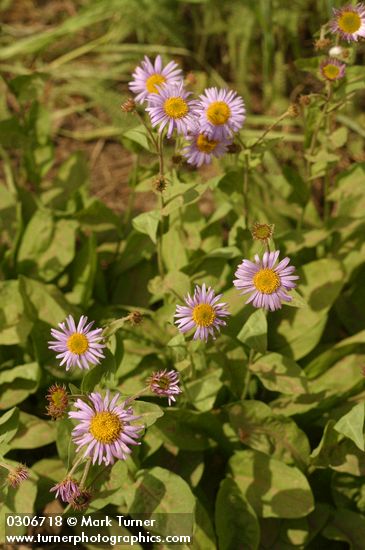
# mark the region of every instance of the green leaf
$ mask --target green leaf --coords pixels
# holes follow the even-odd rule
[[[3,414],[0,418],[0,444],[6,444],[10,442],[18,430],[19,422],[19,412],[18,408],[14,407],[14,408],[10,410]]]
[[[69,468],[73,461],[75,456],[75,447],[71,438],[71,433],[74,427],[74,425],[69,418],[62,418],[57,421],[56,425],[57,431],[56,439],[57,451],[59,456],[66,468]]]
[[[365,403],[360,403],[356,405],[335,424],[334,429],[340,433],[344,435],[353,441],[357,446],[360,450],[364,451],[364,437],[363,430],[364,426],[365,408]]]
[[[37,389],[41,375],[41,371],[38,363],[33,362],[3,370],[0,371],[0,380],[1,406],[4,408],[9,408],[26,399],[28,395],[34,393]]]
[[[255,550],[259,548],[260,534],[260,527],[255,513],[248,501],[233,479],[227,478],[222,481],[217,495],[215,511],[215,521],[220,550],[231,550],[234,548],[244,548],[248,550]]]
[[[21,411],[19,417],[19,428],[15,436],[12,440],[10,445],[11,449],[32,449],[44,446],[55,441],[56,439],[56,425],[51,421],[46,421],[37,417]]]
[[[343,508],[336,511],[334,516],[323,531],[323,535],[330,540],[343,541],[349,544],[351,550],[363,550],[365,537],[365,525],[364,516],[347,509]]]
[[[289,418],[282,415],[275,415],[269,406],[262,402],[253,400],[238,402],[227,407],[231,424],[238,435],[242,443],[288,464],[293,464],[304,470],[309,462],[310,448],[309,442],[304,432],[298,428],[294,421]]]
[[[143,424],[146,428],[153,425],[157,420],[158,418],[162,417],[164,413],[162,409],[157,405],[153,403],[146,402],[138,400],[133,403],[133,410],[136,415],[142,417],[138,421],[139,424]]]
[[[250,348],[264,354],[267,349],[267,319],[263,309],[259,309],[253,313],[252,313],[237,336],[238,341],[239,340]]]
[[[153,211],[155,210],[143,213],[139,215],[132,220],[133,227],[139,232],[148,235],[156,245],[157,231],[161,215],[159,211]]]
[[[306,516],[315,508],[311,489],[306,478],[297,468],[291,467],[258,451],[247,450],[236,452],[230,460],[229,465],[234,479],[240,489],[246,497],[258,516],[265,517],[297,518]]]
[[[164,514],[157,523],[159,533],[166,536],[168,533],[192,535],[193,522],[195,505],[195,498],[189,486],[182,478],[170,471],[159,467],[154,467],[146,471],[141,471],[138,475],[137,481],[129,489],[126,494],[127,505],[129,514],[133,517],[134,515],[145,514],[150,517],[156,514]]]
[[[251,372],[257,375],[265,387],[272,391],[276,391],[289,394],[302,394],[308,391],[307,379],[304,372],[293,360],[276,353],[269,353],[256,360],[250,367]]]
[[[25,313],[25,307],[19,287],[19,282],[14,280],[8,280],[6,281],[0,281],[1,306],[0,327],[0,345],[8,345],[19,344],[24,345],[32,326],[32,323]]]
[[[96,365],[85,374],[81,386],[81,391],[84,393],[89,393],[94,390],[96,385],[98,385],[102,378],[107,378],[111,373],[115,372],[116,367],[115,360],[113,355],[107,347],[104,351],[105,357],[100,364]]]
[[[20,273],[32,276],[40,276],[46,281],[50,281],[60,274],[64,269],[72,260],[75,254],[75,245],[76,231],[78,224],[73,220],[55,220],[50,212],[38,209],[26,227],[20,246],[18,256],[18,268]]]

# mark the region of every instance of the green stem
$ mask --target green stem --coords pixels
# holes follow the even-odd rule
[[[91,466],[91,458],[88,458],[80,483],[80,489],[83,489],[84,487],[85,482]]]
[[[244,389],[241,398],[242,401],[245,400],[249,389],[250,379],[251,381],[251,375],[250,366],[253,362],[255,351],[251,348],[249,355],[247,366],[247,369],[244,382]]]

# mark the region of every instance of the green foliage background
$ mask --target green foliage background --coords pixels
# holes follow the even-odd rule
[[[17,490],[1,488],[2,513],[41,511],[53,498],[48,489],[62,479],[72,458],[71,421],[51,422],[45,415],[45,393],[54,380],[87,391],[97,388],[118,389],[124,396],[140,390],[153,369],[176,368],[183,378],[183,393],[171,409],[152,397],[137,403],[148,427],[140,448],[98,481],[89,511],[129,513],[194,512],[195,530],[193,548],[284,550],[295,548],[364,549],[365,531],[364,376],[365,343],[364,142],[365,137],[363,43],[352,56],[346,79],[335,88],[330,129],[318,125],[324,105],[323,85],[316,75],[322,54],[313,50],[313,42],[339,2],[299,0],[220,1],[216,0],[92,0],[73,3],[74,14],[59,13],[48,26],[31,22],[27,28],[5,17],[16,2],[0,1],[4,21],[0,43],[0,153],[2,160],[0,191],[0,346],[0,452],[7,462],[25,461],[33,473]],[[162,210],[156,196],[146,212],[134,208],[134,200],[150,189],[159,167],[137,118],[120,112],[131,73],[144,55],[178,59],[186,71],[194,71],[197,93],[206,85],[233,86],[244,98],[249,116],[240,136],[249,147],[301,94],[313,94],[297,119],[284,119],[259,145],[217,163],[212,175],[167,163],[169,182]],[[275,223],[275,246],[291,258],[301,277],[293,304],[269,315],[246,305],[231,283],[240,259],[264,252],[261,244],[252,240],[248,225],[255,221]],[[137,309],[145,315],[142,326],[125,325],[113,336],[106,361],[82,378],[81,371],[64,372],[47,347],[51,329],[69,315],[87,314],[100,327]],[[205,283],[222,292],[233,316],[215,343],[193,342],[179,334],[172,323],[176,305],[195,284]],[[90,192],[89,180],[92,166],[84,144],[113,141],[132,155],[128,204],[109,207]],[[75,144],[61,163],[58,153],[63,137]],[[156,244],[160,243],[159,228],[163,231],[161,250],[164,274],[158,272]],[[144,489],[154,496],[147,503],[141,496]],[[70,115],[77,115],[78,126],[68,124]],[[245,180],[248,187],[247,197],[242,193]]]

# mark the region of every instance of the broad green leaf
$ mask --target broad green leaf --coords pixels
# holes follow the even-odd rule
[[[166,534],[170,533],[181,534],[192,534],[192,530],[194,518],[195,498],[188,484],[180,477],[171,471],[158,467],[154,467],[148,470],[142,471],[138,474],[136,482],[130,487],[126,494],[126,498],[128,507],[128,511],[131,516],[142,514],[152,517],[156,514],[157,521],[155,526],[160,534]]]
[[[24,303],[19,288],[19,282],[15,280],[7,280],[5,281],[0,281],[1,307],[0,326],[0,345],[8,345],[19,344],[24,345],[32,326],[31,320],[26,316]]]
[[[19,428],[15,436],[12,440],[10,444],[11,449],[33,449],[47,445],[55,441],[56,439],[56,425],[51,421],[45,421],[33,415],[21,411],[19,417]]]
[[[314,508],[313,494],[306,478],[297,468],[287,465],[258,451],[247,450],[235,452],[229,462],[230,470],[235,481],[255,511],[258,516],[267,517],[295,518],[307,516]]]
[[[298,428],[294,421],[287,417],[274,414],[269,406],[262,402],[253,400],[249,400],[227,406],[231,424],[238,435],[242,443],[288,464],[293,464],[304,470],[309,461],[310,449],[309,442],[304,432]]]
[[[230,550],[234,548],[244,548],[248,550],[255,550],[259,548],[260,534],[260,527],[255,513],[245,496],[232,478],[225,478],[220,485],[216,500],[215,515],[215,520],[220,550]]]
[[[58,455],[67,469],[70,467],[74,459],[75,455],[75,447],[71,437],[71,433],[74,427],[73,423],[70,419],[65,417],[57,420],[56,427],[56,442]]]
[[[364,436],[363,432],[364,426],[365,407],[364,403],[360,403],[356,405],[335,424],[334,429],[340,433],[344,435],[353,441],[357,446],[360,450],[365,451],[364,444]]]
[[[1,408],[9,408],[24,400],[29,395],[33,393],[37,390],[38,385],[41,375],[41,371],[38,363],[33,362],[8,369],[0,371],[0,381],[1,403]]]
[[[344,271],[341,264],[336,260],[329,257],[306,264],[299,271],[298,289],[309,307],[291,308],[284,308],[276,312],[270,323],[269,348],[289,357],[292,357],[297,360],[308,354],[319,342],[326,324],[328,312],[338,296],[344,282]]]
[[[217,395],[223,384],[221,379],[222,375],[222,369],[218,369],[208,373],[201,377],[199,377],[195,380],[186,384],[188,391],[188,398],[191,403],[193,403],[196,408],[201,411],[207,411],[212,408],[217,397]]]
[[[14,436],[18,430],[19,424],[19,409],[15,407],[3,414],[0,418],[0,444],[6,444],[11,441]]]
[[[50,212],[43,210],[38,210],[31,219],[25,230],[20,246],[18,256],[18,268],[21,273],[32,276],[40,276],[46,281],[50,281],[60,274],[64,269],[74,258],[76,231],[78,224],[73,220],[65,220],[61,219],[56,221]]]
[[[154,210],[149,212],[145,212],[133,218],[132,223],[134,228],[139,232],[148,235],[152,241],[155,245],[157,241],[157,231],[161,215],[159,211]]]
[[[269,353],[257,359],[257,360],[250,365],[250,370],[259,377],[264,386],[272,391],[276,391],[288,394],[302,394],[308,391],[307,379],[304,372],[293,360],[276,353]]]
[[[238,340],[245,344],[250,348],[263,354],[267,351],[267,319],[263,310],[259,309],[252,313],[237,336]]]
[[[336,511],[334,516],[327,525],[323,531],[323,535],[330,540],[343,541],[349,544],[351,550],[363,550],[365,537],[365,525],[364,516],[347,509],[343,508]]]
[[[146,402],[138,400],[133,403],[133,410],[136,415],[142,417],[138,420],[138,424],[143,424],[147,428],[155,423],[157,419],[163,416],[163,410],[157,405],[153,403]]]

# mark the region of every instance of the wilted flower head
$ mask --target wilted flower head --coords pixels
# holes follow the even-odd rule
[[[118,393],[111,399],[108,391],[103,399],[98,392],[92,393],[88,396],[89,404],[79,398],[75,403],[75,407],[80,410],[69,412],[69,417],[79,421],[78,425],[73,429],[72,434],[73,441],[78,445],[77,451],[82,447],[87,446],[84,455],[92,458],[93,464],[97,463],[113,464],[115,458],[125,460],[131,451],[128,445],[140,445],[136,440],[144,426],[139,425],[135,426],[130,424],[142,417],[134,415],[132,407],[125,408],[128,402],[124,402],[120,405],[116,404],[120,397]]]
[[[165,190],[167,186],[167,182],[165,177],[163,175],[159,175],[153,182],[153,186],[156,192],[161,193]]]
[[[179,380],[180,376],[178,371],[173,370],[167,371],[167,369],[163,369],[165,370],[158,371],[152,374],[152,375],[148,380],[149,387],[152,392],[159,396],[164,396],[168,397],[168,404],[171,405],[171,402],[176,400],[174,396],[180,394],[181,390],[179,387]]]
[[[333,9],[334,16],[330,23],[331,32],[339,33],[342,38],[350,42],[355,41],[362,37],[365,37],[365,3],[360,3],[356,5],[348,5],[344,6],[339,9]]]
[[[100,359],[105,358],[102,349],[106,346],[102,342],[102,329],[98,329],[90,330],[95,321],[86,324],[88,320],[86,316],[81,316],[77,328],[73,316],[69,315],[65,322],[59,324],[61,331],[55,329],[51,329],[51,333],[55,340],[48,342],[49,348],[59,353],[55,356],[59,359],[62,359],[60,366],[66,363],[66,370],[73,366],[77,366],[82,369],[89,369],[89,364],[94,365],[100,363]]]
[[[207,342],[210,334],[214,340],[215,338],[214,329],[220,330],[220,326],[226,325],[226,322],[220,318],[230,315],[226,303],[218,303],[223,294],[216,296],[214,291],[210,286],[207,290],[205,283],[201,287],[197,284],[192,298],[189,293],[185,299],[186,306],[177,305],[175,317],[176,317],[175,323],[181,333],[185,333],[194,328],[195,328],[194,340],[199,339]]]
[[[29,478],[29,470],[24,465],[20,464],[17,467],[13,468],[8,467],[9,471],[7,477],[7,482],[11,487],[16,488],[21,484],[21,482]]]
[[[92,499],[92,493],[88,490],[84,489],[79,492],[79,493],[74,495],[70,498],[69,503],[73,509],[79,511],[83,511],[87,509]]]
[[[317,51],[320,50],[327,48],[331,43],[331,40],[325,38],[321,38],[317,40],[316,40],[314,44],[314,46]]]
[[[209,164],[211,161],[213,156],[218,158],[224,155],[227,151],[228,147],[231,143],[231,139],[212,139],[200,132],[197,132],[187,135],[186,138],[191,143],[185,147],[182,152],[183,156],[187,158],[187,162],[198,167],[204,164]]]
[[[194,128],[195,124],[195,119],[193,113],[193,108],[196,102],[188,99],[191,93],[185,90],[182,81],[178,84],[170,84],[158,89],[159,94],[150,94],[148,97],[149,105],[145,110],[149,112],[152,126],[159,126],[159,133],[167,126],[167,137],[170,138],[175,128],[179,134],[186,134],[189,129]]]
[[[230,137],[242,127],[245,119],[245,106],[242,98],[233,90],[219,89],[213,87],[205,90],[204,94],[202,94],[195,110],[199,125],[200,131],[214,140],[222,140]]]
[[[290,302],[293,298],[286,293],[292,289],[297,285],[293,282],[300,277],[293,275],[296,267],[288,265],[290,261],[289,257],[284,258],[279,264],[275,266],[280,253],[279,251],[273,252],[265,252],[262,261],[256,253],[254,262],[244,259],[238,268],[235,274],[237,278],[233,282],[237,289],[242,290],[241,294],[252,293],[246,303],[252,302],[253,306],[257,308],[262,308],[274,311],[280,308],[282,301]]]
[[[66,477],[62,482],[58,483],[50,489],[50,492],[56,492],[55,498],[60,497],[63,502],[70,502],[70,500],[74,498],[80,494],[80,489],[77,481],[70,477]]]
[[[329,58],[321,62],[320,67],[320,73],[326,80],[333,81],[343,78],[346,69],[346,65],[335,58]]]
[[[255,222],[252,227],[251,230],[252,237],[256,240],[259,240],[265,243],[267,243],[272,237],[274,230],[274,225],[272,224],[261,224],[257,222]]]
[[[136,108],[136,104],[134,99],[132,98],[128,98],[121,106],[122,111],[127,113],[134,112]]]
[[[143,316],[141,312],[137,311],[133,311],[129,314],[128,319],[132,326],[136,326],[140,325],[143,321]]]
[[[133,73],[133,80],[129,83],[129,87],[136,95],[136,101],[143,104],[149,94],[159,94],[161,89],[166,85],[173,84],[178,84],[182,79],[182,71],[174,61],[169,62],[164,68],[163,66],[161,57],[159,54],[153,63],[146,55],[140,66],[138,66]]]
[[[47,415],[51,416],[54,420],[62,417],[67,409],[68,405],[68,394],[65,387],[58,384],[53,384],[49,389],[46,398],[49,402],[46,408],[47,412]]]

